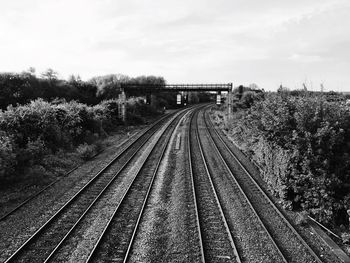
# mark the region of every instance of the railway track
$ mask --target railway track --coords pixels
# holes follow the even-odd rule
[[[52,187],[64,178],[75,171],[76,170],[82,165],[85,163],[83,163],[76,166],[70,170],[63,176],[62,176],[41,189],[28,197],[17,205],[13,207],[13,208],[1,215],[0,216],[0,221],[2,221],[6,219],[22,208],[24,207],[31,201]],[[149,127],[144,130],[133,135],[132,136],[132,137],[127,140],[121,143],[120,146],[124,149],[111,161],[114,162],[127,150],[132,146],[132,143],[136,143],[136,141],[140,139],[141,137],[146,135],[149,131],[151,129],[156,125],[157,125],[162,122],[166,118],[171,115],[168,115],[164,116]],[[90,158],[92,159],[94,158],[105,150],[102,150]],[[133,137],[136,137],[135,141],[134,140],[131,144],[130,142]],[[108,163],[105,168],[109,166],[111,164],[109,163]],[[22,190],[22,191],[26,189],[25,186]]]
[[[155,144],[147,158],[142,163],[136,175],[126,189],[121,200],[108,221],[98,241],[93,248],[86,262],[126,262],[129,258],[133,245],[134,240],[138,230],[152,187],[172,134],[177,124],[184,117],[182,116],[170,123],[161,139]]]
[[[210,172],[215,175],[213,182],[214,186],[217,190],[219,199],[221,202],[234,240],[237,245],[237,250],[242,262],[287,262],[286,260],[259,217],[243,190],[236,181],[234,176],[223,159],[219,151],[216,147],[206,129],[203,118],[198,118],[199,126],[202,127],[200,137],[205,156],[207,161]]]
[[[134,244],[152,188],[172,135],[178,124],[183,122],[186,115],[190,115],[186,138],[187,160],[186,164],[190,177],[192,204],[187,205],[194,215],[195,221],[191,223],[199,237],[194,246],[199,249],[200,255],[195,260],[201,262],[309,262],[323,262],[320,258],[310,247],[262,189],[212,124],[207,113],[202,106],[188,110],[184,110],[166,118],[161,119],[130,143],[101,170],[97,173],[18,249],[4,262],[66,262],[79,241],[83,243],[82,254],[74,257],[81,262],[128,262],[132,251],[137,249]],[[84,233],[90,233],[89,240],[83,240]],[[92,234],[88,229],[93,228]],[[93,222],[100,220],[99,224]],[[141,155],[141,150],[146,151]]]
[[[163,125],[164,117],[152,126],[141,136],[128,147],[118,155],[107,165],[101,170],[81,189],[67,202],[41,227],[18,249],[4,262],[44,262],[52,256],[61,244],[63,239],[64,241],[95,202],[99,199],[102,194],[114,181],[132,159],[137,155],[139,151],[158,130]]]
[[[236,156],[215,128],[209,119],[208,113],[206,111],[203,117],[203,127],[206,131],[212,144],[218,155],[223,162],[225,166],[230,172],[234,188],[240,188],[240,191],[246,196],[246,200],[251,204],[251,208],[254,209],[256,215],[259,217],[262,224],[273,240],[284,262],[315,262],[319,263],[323,262],[320,258],[311,248],[299,234],[293,226],[283,215],[261,188],[252,176]]]
[[[188,141],[189,157],[192,182],[195,203],[195,207],[197,210],[197,222],[201,236],[201,240],[202,262],[241,262],[228,225],[211,178],[212,176],[208,169],[201,144],[199,139],[199,135],[197,121],[197,116],[198,112],[196,112],[190,121],[190,132]]]

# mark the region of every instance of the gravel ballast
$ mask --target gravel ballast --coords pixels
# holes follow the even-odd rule
[[[249,181],[245,180],[246,176],[242,169],[233,159],[220,143],[217,139],[215,133],[211,132],[214,136],[214,140],[217,141],[220,149],[229,166],[236,175],[238,180],[246,191],[248,196],[256,209],[261,216],[265,224],[272,234],[282,246],[283,251],[291,262],[314,262],[313,256],[305,249],[301,243],[296,240],[295,234],[291,232],[283,221],[284,220],[276,220],[279,217],[272,207],[267,205],[266,199],[262,197],[259,197],[258,191],[254,191],[254,186]],[[310,239],[306,237],[311,233],[307,230],[298,228],[299,232],[320,258],[325,262],[339,262],[339,259],[326,247],[318,240],[313,237]],[[267,193],[267,189],[266,185],[259,176],[259,172],[255,165],[250,162],[249,158],[242,153],[231,141],[228,145],[233,151],[238,159],[243,163],[245,167],[263,188],[265,193]],[[225,135],[223,138],[226,142],[230,141]],[[276,199],[274,202],[277,207],[278,205]],[[270,195],[269,194],[271,200],[275,200]],[[207,119],[210,119],[207,112]],[[219,134],[223,132],[219,130]]]
[[[231,238],[231,233],[225,223],[221,205],[218,199],[209,174],[206,169],[206,161],[202,155],[202,151],[200,142],[197,138],[197,113],[192,120],[190,140],[194,185],[196,196],[201,233],[204,253],[206,262],[214,262],[221,261],[238,262],[236,256],[235,245]]]
[[[132,204],[136,207],[136,201],[143,198],[137,196],[143,194],[140,189],[148,184],[150,179],[148,174],[137,174],[146,160],[146,166],[141,171],[153,170],[147,163],[154,163],[155,155],[148,159],[147,158],[160,137],[165,128],[163,126],[147,143],[134,158],[117,177],[116,179],[91,208],[84,218],[79,223],[78,227],[74,230],[70,236],[63,244],[56,254],[54,261],[61,262],[85,262],[91,251],[101,235],[104,228],[118,206],[118,211],[123,210],[124,203]],[[129,224],[128,216],[132,213],[121,215],[120,212],[116,214],[116,220],[120,219],[125,223]],[[121,202],[123,195],[132,183],[133,188],[126,196],[126,200],[129,199],[132,201]],[[124,226],[119,221],[118,226],[127,230],[127,226]],[[113,241],[113,246],[117,246],[117,237]],[[129,207],[127,210],[130,211],[135,209]],[[118,238],[122,237],[118,234]]]
[[[140,225],[130,257],[130,262],[200,262],[201,254],[199,243],[196,220],[192,195],[192,189],[190,176],[188,168],[189,166],[187,156],[187,136],[189,115],[186,115],[177,128],[171,139],[155,181],[147,207],[144,213],[143,220]],[[181,134],[180,150],[175,150],[175,142],[177,134]]]
[[[201,128],[199,132],[203,147],[204,147],[204,153],[206,157],[212,177],[212,179],[218,194],[234,239],[240,256],[243,262],[283,262],[282,259],[263,226],[254,213],[245,197],[232,179],[230,174],[222,160],[219,157],[208,136],[203,119],[201,117],[198,121]]]
[[[93,160],[87,162],[65,178],[61,180],[52,187],[48,189],[5,220],[0,222],[0,260],[4,260],[27,239],[57,211],[65,203],[80,189],[103,167],[108,163],[131,142],[129,142],[121,147],[117,144],[111,146],[99,155]]]

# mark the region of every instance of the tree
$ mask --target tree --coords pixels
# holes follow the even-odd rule
[[[52,69],[50,68],[48,69],[41,74],[41,77],[50,81],[53,81],[58,79],[58,73]]]
[[[23,72],[26,73],[30,75],[35,76],[36,72],[36,69],[34,67],[30,67],[25,71]]]

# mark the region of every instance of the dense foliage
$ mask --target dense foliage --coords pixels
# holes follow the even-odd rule
[[[114,130],[122,123],[118,116],[118,100],[107,100],[93,106],[89,106],[85,104],[73,101],[69,102],[47,102],[41,99],[37,99],[27,104],[15,107],[10,106],[4,111],[0,111],[0,179],[9,179],[18,174],[21,168],[31,166],[41,162],[41,160],[47,153],[54,153],[60,150],[71,150],[80,145],[77,149],[87,156],[91,155],[90,150],[86,145],[93,143],[99,138],[104,136],[109,132]],[[158,114],[157,110],[137,99],[129,99],[127,102],[129,123],[133,122],[138,124],[143,122],[143,117],[151,114]]]
[[[28,103],[32,100],[38,98],[42,98],[46,100],[52,100],[56,98],[63,98],[68,101],[73,100],[77,100],[83,103],[90,104],[95,104],[100,100],[96,97],[97,87],[90,83],[82,81],[73,77],[70,81],[60,80],[51,72],[47,77],[46,73],[41,79],[32,74],[27,72],[19,73],[4,73],[0,74],[0,108],[5,110],[8,105],[24,104]]]
[[[118,99],[123,84],[137,84],[142,88],[137,90],[125,89],[127,100],[127,124],[142,124],[146,117],[154,116],[167,108],[176,106],[176,94],[164,92],[155,93],[150,90],[151,85],[163,86],[166,82],[163,77],[149,76],[141,76],[133,78],[122,74],[113,74],[95,77],[87,81],[82,81],[79,76],[70,76],[68,80],[59,79],[58,73],[50,68],[37,77],[34,67],[29,70],[21,73],[0,73],[0,180],[17,178],[17,175],[24,174],[23,169],[41,165],[49,155],[56,155],[76,149],[83,159],[87,159],[98,151],[99,138],[104,137],[107,133],[117,128],[122,122],[119,118],[119,107],[120,103]],[[144,98],[151,99],[150,105],[144,103]]]
[[[0,73],[0,109],[5,109],[10,105],[16,106],[18,104],[22,105],[28,103],[33,99],[41,98],[47,101],[52,101],[56,99],[63,99],[67,101],[75,100],[88,105],[93,105],[97,104],[103,100],[113,99],[117,99],[121,91],[121,84],[138,84],[147,86],[149,84],[164,85],[165,81],[163,77],[149,76],[141,76],[133,78],[120,74],[113,74],[95,77],[88,81],[82,81],[79,76],[70,76],[68,80],[63,80],[58,78],[58,74],[53,70],[49,69],[43,73],[38,78],[35,74],[35,70],[33,69],[20,73]],[[176,98],[174,94],[159,93],[154,95],[159,98],[160,103],[158,106],[166,107],[173,106]],[[132,97],[145,96],[150,94],[146,87],[144,90],[126,90],[127,96]]]
[[[125,90],[129,96],[142,96],[146,95],[150,93],[147,89],[147,85],[164,85],[166,82],[163,77],[149,76],[140,76],[133,78],[125,75],[119,74],[109,74],[109,75],[94,77],[89,82],[97,87],[97,96],[102,99],[106,99],[115,98],[119,95],[122,84],[132,84],[145,85],[145,89],[141,90]]]
[[[263,178],[267,183],[273,193],[284,201],[285,206],[295,209],[304,209],[323,223],[347,224],[346,209],[350,209],[350,108],[343,99],[335,101],[321,94],[315,95],[311,93],[301,91],[292,93],[283,91],[262,96],[250,95],[242,98],[236,105],[238,109],[232,122],[228,124],[229,133],[241,146],[261,167]]]

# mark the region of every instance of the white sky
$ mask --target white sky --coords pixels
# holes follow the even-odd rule
[[[264,89],[273,90],[281,83],[291,88],[301,88],[301,84],[305,81],[309,89],[318,90],[322,81],[327,90],[350,91],[350,0],[344,0],[10,0],[0,0],[0,72],[15,71],[19,72],[33,66],[39,73],[50,67],[57,71],[65,78],[72,74],[78,74],[84,79],[103,74],[118,73],[134,76],[150,74],[164,76],[168,83],[222,83],[233,82],[234,85],[255,83]]]

